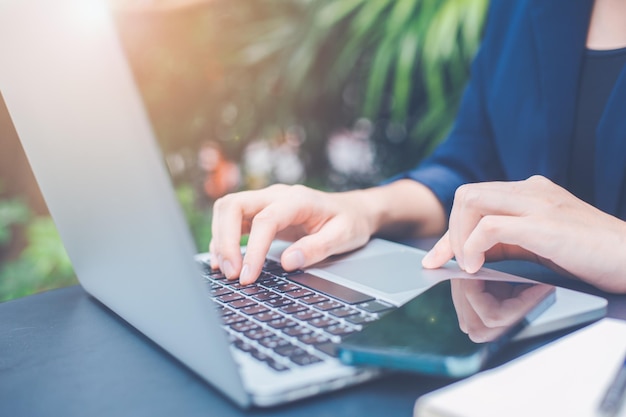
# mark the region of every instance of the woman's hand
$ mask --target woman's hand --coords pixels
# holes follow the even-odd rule
[[[341,193],[327,193],[302,186],[274,185],[262,190],[242,192],[228,195],[215,202],[212,226],[212,238],[209,249],[211,253],[211,266],[222,270],[230,280],[239,277],[242,284],[253,283],[259,275],[272,240],[276,238],[295,242],[281,254],[281,263],[284,269],[292,270],[308,266],[322,260],[331,255],[349,251],[366,244],[372,234],[381,232],[392,234],[417,232],[426,234],[441,233],[445,219],[443,210],[433,193],[422,185],[412,180],[400,180],[384,186]],[[240,249],[240,241],[243,234],[249,234],[246,252],[242,260]]]
[[[262,190],[241,192],[223,197],[215,203],[212,227],[213,237],[210,245],[212,267],[219,267],[231,280],[239,276],[243,285],[253,282],[259,275],[272,240],[276,238],[296,242],[282,253],[281,263],[286,270],[293,270],[315,263],[335,253],[345,252],[363,245],[367,242],[373,231],[373,226],[367,217],[362,197],[358,192],[344,193],[327,193],[300,186],[274,185]],[[243,234],[249,234],[247,249],[243,260],[240,251],[240,239]]]
[[[457,190],[449,222],[449,229],[423,260],[423,267],[435,269],[454,257],[465,272],[474,273],[480,269],[486,260],[513,259],[523,259],[532,260],[551,267],[561,273],[568,273],[607,291],[626,292],[626,223],[601,211],[577,198],[561,187],[543,177],[534,176],[524,181],[479,183],[464,185]]]

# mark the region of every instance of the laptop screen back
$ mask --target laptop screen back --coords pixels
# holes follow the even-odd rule
[[[192,258],[195,248],[184,217],[176,200],[169,177],[154,139],[153,132],[117,37],[112,19],[105,3],[98,0],[5,0],[0,3],[0,90],[42,192],[82,285],[88,292],[241,405],[249,403],[225,338]]]

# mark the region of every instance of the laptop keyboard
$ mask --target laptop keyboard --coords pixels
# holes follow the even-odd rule
[[[267,260],[259,279],[253,284],[245,286],[236,281],[230,281],[218,270],[211,270],[209,265],[205,263],[205,273],[211,296],[218,305],[224,327],[235,347],[278,372],[318,363],[336,356],[335,348],[344,336],[359,331],[367,323],[394,309],[392,305],[359,292],[299,270],[291,272],[284,271],[278,262]]]

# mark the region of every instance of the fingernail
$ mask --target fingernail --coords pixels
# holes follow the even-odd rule
[[[289,270],[293,270],[301,268],[304,266],[305,261],[303,252],[299,250],[293,250],[286,255],[282,261],[282,265],[285,269]]]
[[[432,250],[428,252],[427,252],[425,256],[423,257],[422,262],[422,266],[427,267],[429,266],[431,262],[434,255]]]
[[[472,274],[477,273],[480,268],[479,262],[477,261],[474,262],[470,261],[468,263],[467,261],[465,267],[465,272]]]
[[[241,284],[248,284],[250,272],[248,264],[244,264],[241,271],[239,279]]]
[[[234,269],[232,265],[229,260],[225,260],[223,263],[222,268],[221,268],[223,273],[225,274],[227,278],[231,278],[234,272]]]

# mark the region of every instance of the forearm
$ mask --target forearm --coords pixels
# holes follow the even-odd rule
[[[346,196],[353,198],[365,210],[369,225],[372,234],[397,237],[404,236],[429,236],[442,234],[445,230],[447,221],[443,207],[432,191],[427,187],[416,181],[408,179],[403,179],[385,185],[362,190],[347,192]]]

